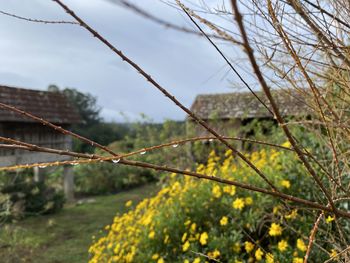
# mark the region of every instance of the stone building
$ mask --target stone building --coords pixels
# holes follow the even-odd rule
[[[67,129],[72,125],[80,122],[80,117],[76,109],[70,103],[65,96],[59,93],[53,92],[33,90],[4,86],[0,86],[0,102],[10,105],[44,119],[54,124]],[[16,113],[0,108],[0,135],[4,137],[10,138],[29,143],[44,147],[66,150],[72,150],[72,137],[64,135],[34,120]],[[69,160],[71,158],[66,156],[46,153],[30,152],[22,150],[14,150],[0,149],[0,166],[7,166],[19,164],[26,164]],[[69,201],[73,199],[74,181],[72,168],[65,165],[63,176],[63,186],[66,197]],[[40,168],[35,168],[34,173],[35,180],[44,180],[44,174],[46,169]]]

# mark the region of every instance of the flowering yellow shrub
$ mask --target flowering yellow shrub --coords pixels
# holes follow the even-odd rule
[[[169,180],[156,196],[144,200],[126,213],[115,217],[112,224],[106,228],[108,232],[105,236],[93,243],[89,250],[90,256],[90,263],[111,262],[210,262],[213,258],[223,262],[300,262],[305,254],[308,235],[312,227],[313,216],[295,208],[291,209],[278,200],[268,196],[239,189],[233,186],[229,186],[204,180],[173,174]],[[267,175],[271,181],[286,193],[291,192],[307,198],[313,198],[310,193],[301,189],[312,182],[305,174],[302,167],[291,154],[262,150],[246,155],[253,163]],[[257,185],[266,186],[262,180],[239,160],[233,156],[231,151],[227,151],[224,158],[217,157],[214,151],[210,154],[207,164],[198,165],[197,172],[235,180]],[[126,206],[130,207],[132,202],[128,202]]]

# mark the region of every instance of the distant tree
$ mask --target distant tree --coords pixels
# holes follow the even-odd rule
[[[88,127],[92,125],[100,123],[103,120],[100,116],[101,107],[97,106],[97,98],[89,93],[83,93],[74,88],[67,88],[61,89],[55,85],[50,85],[47,90],[53,92],[58,92],[64,94],[77,109],[81,117],[84,126]]]
[[[47,90],[53,92],[58,92],[64,94],[71,103],[75,106],[79,113],[83,122],[72,126],[72,131],[83,136],[91,139],[101,144],[106,145],[116,140],[120,140],[123,135],[122,134],[126,133],[125,129],[122,125],[106,123],[103,122],[103,119],[100,115],[101,107],[97,105],[97,98],[89,93],[85,93],[81,92],[74,88],[67,88],[61,89],[55,85],[50,85]],[[94,147],[86,143],[74,139],[73,150],[80,152],[94,152]]]

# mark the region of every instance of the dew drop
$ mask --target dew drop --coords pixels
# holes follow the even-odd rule
[[[209,142],[213,142],[215,140],[211,138],[210,140],[209,138]]]
[[[139,153],[142,155],[146,154],[146,151],[143,151]]]
[[[112,159],[112,162],[115,163],[119,163],[120,159]]]
[[[179,146],[178,144],[173,144],[172,147],[175,148]]]

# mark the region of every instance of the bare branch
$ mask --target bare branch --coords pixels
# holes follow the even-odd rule
[[[0,14],[1,14],[12,17],[18,19],[23,20],[29,22],[41,23],[46,24],[69,24],[78,25],[78,23],[73,21],[54,21],[44,20],[28,18],[24,17],[9,13],[5,12],[0,10]]]
[[[156,165],[148,163],[123,159],[124,155],[120,155],[117,164],[121,164],[138,167],[179,174],[186,175],[202,179],[213,181],[224,184],[231,185],[244,189],[269,195],[288,201],[298,203],[307,207],[331,213],[334,212],[332,208],[307,200],[272,190],[269,190],[251,185],[218,177],[210,175],[201,174],[194,172],[163,166]],[[0,168],[0,170],[14,170],[22,168],[29,168],[43,166],[50,166],[67,165],[87,164],[95,162],[108,162],[115,163],[116,157],[103,157],[103,156],[78,153],[67,151],[63,154],[70,156],[79,157],[87,160],[64,161],[62,162],[42,163],[27,165],[19,165],[12,167]],[[343,217],[350,218],[350,213],[341,210],[337,210],[338,217]],[[18,147],[18,149],[27,150],[31,151],[32,150],[36,151],[40,149],[31,149],[30,147],[18,145],[12,145],[12,147]],[[50,149],[51,152],[55,151],[54,149]],[[4,145],[0,145],[1,148]],[[8,149],[8,146],[4,147]],[[44,151],[42,148],[40,151]],[[65,152],[57,150],[59,152]]]

